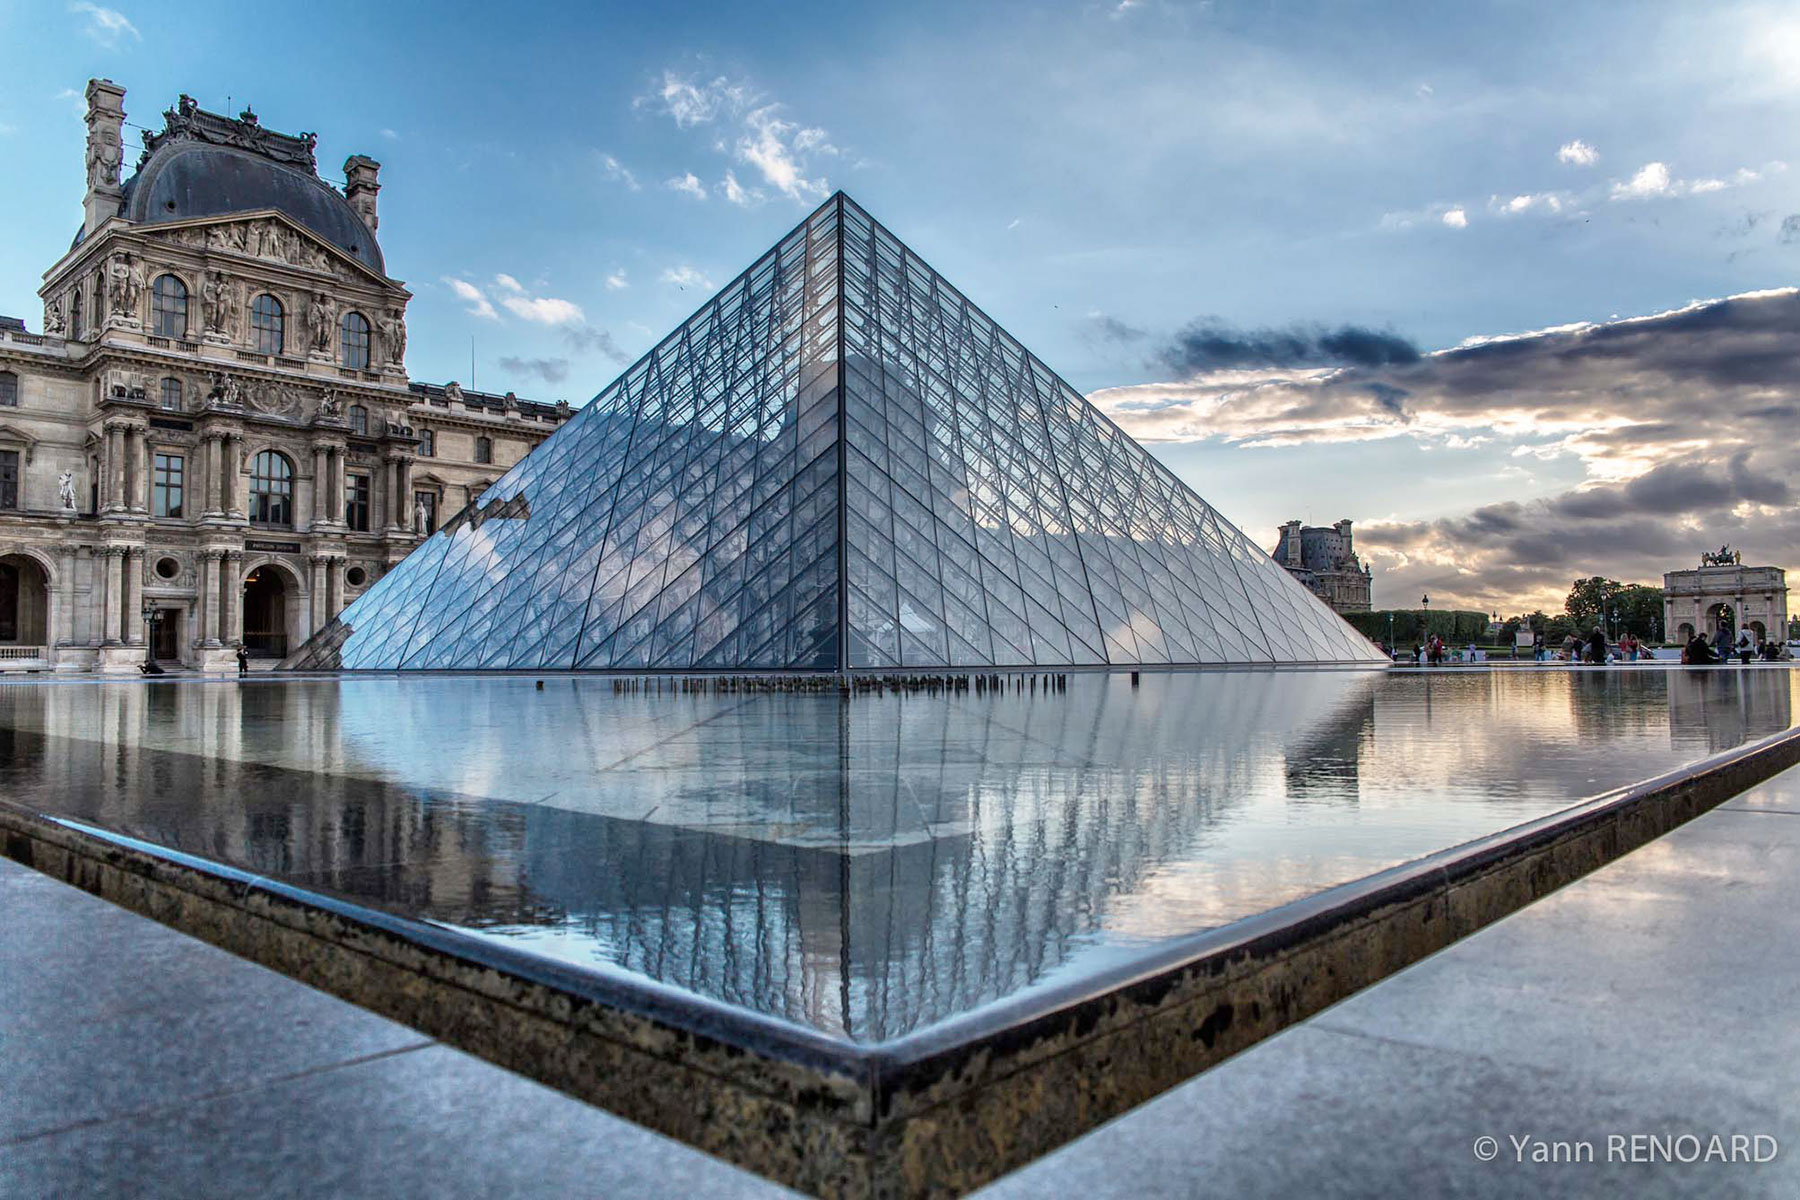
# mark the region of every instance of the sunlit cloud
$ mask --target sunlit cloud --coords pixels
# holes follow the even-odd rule
[[[1600,155],[1594,147],[1579,139],[1575,139],[1561,146],[1557,153],[1558,160],[1563,163],[1578,166],[1591,166],[1599,160]]]
[[[665,269],[660,276],[662,282],[675,285],[684,289],[691,287],[710,291],[716,286],[705,273],[691,266],[682,265]]]
[[[699,200],[705,200],[708,195],[705,185],[691,172],[687,172],[682,175],[666,180],[664,185],[667,189],[688,195]]]
[[[600,162],[605,178],[610,181],[622,183],[630,190],[637,191],[641,189],[641,185],[633,172],[628,169],[613,155],[603,152],[600,156]]]
[[[485,319],[498,319],[498,314],[481,289],[472,283],[455,277],[445,276],[441,281],[461,300],[469,305],[466,311],[471,315]]]
[[[766,186],[786,197],[805,202],[817,201],[830,191],[827,179],[819,169],[819,161],[840,154],[825,129],[789,119],[783,104],[773,100],[749,83],[720,75],[707,81],[666,69],[655,88],[634,100],[634,107],[664,114],[682,129],[721,125],[727,128],[713,135],[710,148],[754,169]],[[734,175],[730,184],[721,184],[730,203],[744,205],[758,198],[750,189],[736,183]]]
[[[102,46],[113,48],[126,38],[135,41],[142,41],[141,34],[132,22],[120,11],[82,0],[69,5],[69,13],[87,16],[82,32]]]

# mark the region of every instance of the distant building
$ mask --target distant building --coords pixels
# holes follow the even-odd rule
[[[1279,544],[1273,552],[1275,560],[1337,613],[1371,611],[1371,574],[1354,553],[1351,521],[1345,518],[1328,527],[1305,527],[1296,519],[1281,526]]]
[[[233,669],[240,644],[252,655],[278,657],[297,646],[563,423],[569,407],[409,381],[404,364],[408,289],[388,274],[376,233],[379,164],[359,154],[346,160],[342,190],[318,177],[314,136],[275,133],[248,111],[234,118],[205,111],[184,95],[149,132],[134,173],[121,184],[124,88],[100,79],[87,85],[86,197],[72,245],[44,276],[42,333],[0,316],[0,670],[133,670],[148,657],[199,669]]]
[[[1778,641],[1785,640],[1788,627],[1785,572],[1775,566],[1743,566],[1739,555],[1724,548],[1718,553],[1704,554],[1699,568],[1666,573],[1664,577],[1665,629],[1670,640],[1687,641],[1698,631],[1711,639],[1723,627],[1731,639],[1746,629],[1758,643],[1771,637]]]

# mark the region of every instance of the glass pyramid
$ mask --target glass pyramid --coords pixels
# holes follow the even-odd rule
[[[1380,662],[1374,647],[851,200],[836,194],[304,646],[287,666],[365,669],[806,670]]]

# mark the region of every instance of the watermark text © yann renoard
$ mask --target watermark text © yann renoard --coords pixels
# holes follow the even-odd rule
[[[1599,1140],[1562,1140],[1507,1134],[1503,1139],[1485,1135],[1475,1138],[1472,1149],[1475,1158],[1482,1162],[1549,1163],[1766,1163],[1774,1160],[1780,1151],[1776,1138],[1765,1134],[1644,1133],[1640,1134],[1610,1134]]]

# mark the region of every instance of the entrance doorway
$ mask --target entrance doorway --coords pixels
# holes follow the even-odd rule
[[[264,565],[251,572],[244,580],[243,617],[243,645],[252,656],[284,658],[288,652],[288,585],[284,574],[274,566]]]
[[[158,619],[155,624],[152,645],[153,659],[160,661],[180,661],[181,634],[185,616],[184,610],[166,608],[158,610]]]
[[[34,559],[23,555],[0,556],[0,646],[10,652],[0,657],[38,656],[43,652],[48,632],[48,580],[43,570]]]

